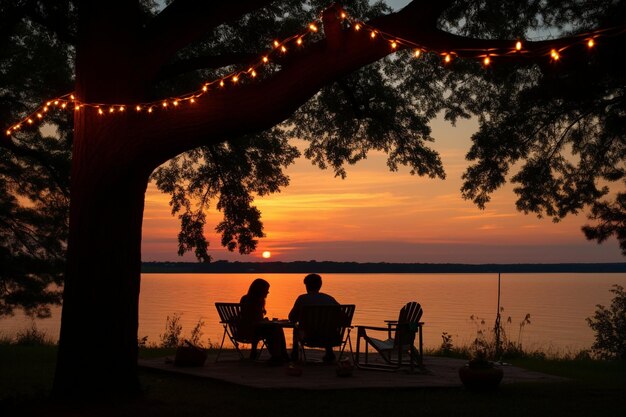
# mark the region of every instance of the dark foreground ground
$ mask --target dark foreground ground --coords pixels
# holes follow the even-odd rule
[[[145,370],[141,371],[140,376],[145,392],[144,397],[135,401],[96,405],[74,404],[56,405],[49,397],[54,367],[55,347],[23,347],[11,345],[0,345],[0,416],[240,416],[288,416],[292,417],[323,416],[377,416],[386,415],[411,416],[624,416],[626,392],[626,364],[622,362],[609,362],[531,359],[511,362],[522,368],[568,378],[569,382],[557,379],[553,382],[524,382],[504,384],[496,392],[470,392],[461,387],[441,388],[364,388],[333,390],[273,389],[258,389],[210,379]],[[162,356],[163,351],[146,351],[143,356]]]

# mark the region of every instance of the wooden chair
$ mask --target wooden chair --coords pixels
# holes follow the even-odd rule
[[[339,359],[340,361],[347,343],[349,347],[351,355],[353,355],[350,335],[352,318],[355,310],[355,305],[309,305],[303,307],[299,322],[296,325],[294,331],[294,343],[298,343],[298,348],[302,358],[306,363],[306,358],[305,347],[312,348],[341,347]]]
[[[240,358],[244,360],[244,356],[238,345],[242,343],[251,345],[251,351],[255,353],[259,340],[257,339],[252,339],[245,337],[239,331],[239,319],[241,311],[241,305],[238,303],[230,303],[216,302],[215,305],[219,315],[220,321],[224,328],[224,332],[218,353],[215,361],[218,361],[223,347],[226,336],[228,336]],[[262,344],[261,347],[256,356],[260,357],[265,343],[261,340]]]
[[[408,302],[400,311],[398,320],[386,320],[387,327],[357,326],[356,366],[365,369],[394,370],[406,365],[410,366],[412,372],[415,366],[423,366],[423,351],[422,328],[423,324],[420,320],[424,312],[418,302]],[[379,353],[384,362],[375,364],[368,361],[368,349],[369,345]],[[378,339],[370,336],[374,332],[387,332],[387,340]],[[364,361],[361,361],[360,348],[361,339],[365,341]],[[414,346],[416,335],[418,336],[418,347]]]

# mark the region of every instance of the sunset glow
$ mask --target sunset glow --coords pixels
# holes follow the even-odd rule
[[[271,259],[276,261],[317,260],[372,262],[436,262],[487,263],[623,262],[617,242],[613,238],[602,245],[586,241],[580,229],[587,221],[585,215],[571,216],[558,223],[517,212],[515,208],[515,195],[510,184],[495,193],[484,211],[460,196],[461,175],[467,165],[465,155],[470,145],[470,136],[477,126],[475,121],[459,121],[456,127],[437,119],[433,124],[434,149],[440,153],[447,175],[445,181],[411,176],[406,168],[394,173],[388,171],[385,154],[373,152],[367,159],[347,169],[348,175],[345,180],[334,177],[332,171],[318,169],[303,157],[287,170],[292,183],[279,193],[256,199],[254,204],[261,210],[266,235],[258,245],[272,248]],[[178,219],[171,216],[168,198],[150,184],[146,197],[143,238],[143,261],[195,261],[193,254],[177,257]],[[211,210],[207,215],[206,233],[210,243],[209,252],[214,260],[253,261],[264,255],[259,251],[247,256],[229,252],[219,245],[220,237],[212,229],[221,221],[221,213]],[[306,143],[294,139],[294,143],[304,150]]]
[[[271,252],[269,251],[265,251],[262,253],[262,257],[265,259],[269,259],[271,256]]]

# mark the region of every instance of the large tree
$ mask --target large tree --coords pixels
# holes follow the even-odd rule
[[[53,204],[55,224],[22,214],[27,234],[14,226],[6,236],[9,257],[25,253],[53,264],[63,250],[63,182],[61,158],[72,143],[69,230],[61,334],[55,386],[57,394],[136,393],[139,389],[136,372],[141,229],[145,189],[152,174],[161,189],[172,194],[172,211],[181,213],[180,252],[194,249],[199,259],[208,259],[203,211],[214,198],[225,219],[217,226],[227,247],[249,253],[263,233],[259,213],[252,204],[253,195],[274,192],[289,182],[281,171],[298,153],[286,140],[293,135],[311,142],[304,154],[321,167],[331,166],[338,175],[345,175],[344,166],[365,158],[369,150],[385,150],[392,171],[402,164],[418,175],[445,176],[437,153],[426,145],[431,140],[428,122],[443,110],[447,119],[477,116],[481,125],[467,158],[476,162],[468,168],[462,193],[482,207],[489,201],[489,194],[503,184],[515,163],[519,210],[559,218],[592,205],[597,224],[586,229],[589,236],[602,240],[615,233],[623,244],[626,239],[624,194],[611,195],[606,184],[624,181],[624,50],[621,32],[626,14],[624,1],[414,1],[397,13],[363,1],[345,1],[345,11],[369,24],[358,30],[354,21],[342,19],[341,8],[318,1],[244,1],[223,3],[176,0],[154,16],[149,3],[129,0],[58,2],[23,0],[2,6],[11,40],[22,46],[25,35],[33,36],[52,53],[62,45],[75,61],[74,95],[84,106],[74,113],[73,140],[61,129],[56,141],[24,127],[2,138],[7,176],[32,174],[28,166],[47,167],[29,196],[32,215]],[[293,38],[285,55],[278,49],[253,79],[247,68],[258,63],[274,39],[282,40],[298,32],[322,12],[323,25],[299,47]],[[176,107],[169,98],[198,88],[198,83],[226,76],[226,87],[212,86],[206,94]],[[562,39],[523,43],[522,51],[514,52],[515,40],[546,27],[564,30]],[[23,190],[15,182],[1,181],[0,188],[9,204],[0,209],[17,214]],[[613,30],[597,34],[597,46],[590,52],[579,34],[601,27]],[[167,99],[169,107],[134,112],[133,105]],[[2,90],[4,102],[20,101],[18,84]],[[39,230],[50,238],[44,242],[31,241]],[[485,54],[493,58],[487,71],[480,63]],[[559,61],[549,59],[553,48],[563,53]],[[453,62],[442,63],[444,52],[452,53]],[[238,82],[226,75],[244,70]],[[419,60],[412,57],[415,46],[422,52]],[[42,160],[46,152],[60,160]],[[38,276],[23,270],[19,276]],[[52,121],[62,128],[64,120]]]

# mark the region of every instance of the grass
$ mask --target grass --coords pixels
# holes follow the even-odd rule
[[[460,388],[442,389],[358,389],[314,392],[291,389],[260,390],[198,378],[172,375],[142,370],[139,375],[146,394],[140,399],[130,402],[98,406],[63,406],[52,403],[49,398],[54,369],[56,346],[30,346],[0,345],[0,416],[35,416],[205,416],[212,415],[233,416],[317,416],[376,416],[390,413],[405,416],[569,416],[623,416],[623,399],[626,394],[626,363],[585,360],[563,360],[528,358],[512,360],[513,364],[529,369],[571,378],[570,382],[548,383],[531,383],[503,385],[497,392],[485,393],[470,392]],[[171,349],[143,349],[141,357],[156,357],[174,353]]]

